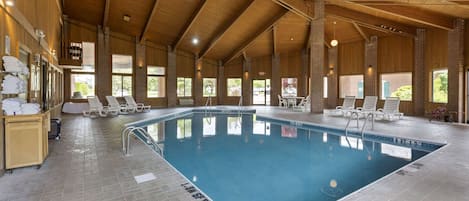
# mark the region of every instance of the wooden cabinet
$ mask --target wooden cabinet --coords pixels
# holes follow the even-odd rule
[[[50,117],[48,111],[47,113],[31,115],[5,116],[5,161],[6,169],[11,169],[21,167],[36,165],[41,165],[48,154],[48,133],[50,129]]]

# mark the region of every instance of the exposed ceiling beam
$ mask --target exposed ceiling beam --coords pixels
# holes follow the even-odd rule
[[[246,61],[248,58],[246,51],[243,51],[242,54],[244,60]]]
[[[152,20],[157,10],[160,0],[155,0],[153,7],[153,8],[150,13],[146,21],[144,29],[140,37],[140,43],[142,43],[145,39]]]
[[[207,0],[202,0],[202,1],[195,10],[189,20],[185,25],[181,33],[180,32],[174,44],[173,45],[173,50],[176,50],[178,46],[179,46],[186,35],[189,31],[191,27],[192,27],[194,23],[200,15],[203,9],[207,4]]]
[[[355,22],[351,23],[353,24],[355,28],[367,43],[369,42],[369,38],[363,29]]]
[[[103,19],[102,26],[104,29],[107,25],[109,20],[110,7],[110,4],[111,0],[106,0],[105,2],[105,6],[103,14]]]
[[[276,3],[290,11],[310,21],[314,20],[315,19],[314,12],[314,3],[313,1],[299,0],[274,0],[272,1]]]
[[[278,45],[276,41],[277,41],[277,27],[278,26],[274,25],[272,31],[273,51],[273,55],[277,55],[278,51]]]
[[[369,8],[375,11],[384,13],[411,21],[429,26],[446,30],[452,30],[454,27],[454,19],[451,17],[437,13],[420,9],[415,7],[399,5],[362,5],[358,4],[358,5]]]
[[[275,24],[277,24],[280,19],[288,13],[288,10],[284,9],[279,13],[273,19],[266,24],[247,40],[240,46],[231,54],[224,61],[225,64],[229,62],[238,56],[247,48],[258,38],[263,34],[266,32],[270,31]]]
[[[326,5],[326,14],[331,17],[332,17],[348,22],[352,23],[354,22],[363,27],[387,33],[392,33],[404,36],[413,37],[416,33],[416,28],[414,27],[403,24],[389,20],[364,13],[359,12],[355,11],[345,8],[334,5]],[[389,29],[383,27],[383,25],[387,27],[392,27],[396,29],[396,31],[392,31]]]
[[[233,18],[229,20],[229,22],[224,25],[220,32],[215,35],[215,36],[208,45],[208,46],[204,48],[200,55],[201,58],[203,58],[219,41],[227,32],[240,17],[245,14],[248,9],[252,6],[255,0],[251,0],[251,1],[244,6],[244,7],[239,10],[238,15]]]

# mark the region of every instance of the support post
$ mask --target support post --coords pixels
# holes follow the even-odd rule
[[[325,18],[325,4],[324,0],[315,0],[314,3],[314,10],[315,20],[312,21],[310,27],[311,34],[310,55],[310,70],[311,86],[310,90],[311,100],[311,113],[318,113],[322,112],[324,108],[323,87],[323,76],[324,54],[324,38],[325,24],[324,26]]]

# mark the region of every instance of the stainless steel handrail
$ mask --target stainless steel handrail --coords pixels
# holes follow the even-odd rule
[[[352,111],[347,123],[345,129],[345,133],[347,137],[348,133],[348,130],[350,123],[354,116],[356,117],[357,123],[356,122],[357,126],[357,130],[359,127],[359,116],[358,112],[354,111]]]
[[[141,133],[145,139],[147,145],[152,146],[153,150],[154,150],[158,153],[163,156],[164,154],[163,149],[159,146],[157,142],[153,140],[153,139],[144,128],[131,126],[130,127],[126,127],[122,132],[122,147],[124,154],[125,155],[129,155],[130,149],[130,136],[132,135],[136,136],[136,131],[141,132]]]
[[[365,119],[365,121],[361,129],[361,132],[360,132],[362,139],[364,136],[364,130],[369,119],[370,120],[372,121],[372,129],[374,129],[374,114],[372,113],[368,113]]]

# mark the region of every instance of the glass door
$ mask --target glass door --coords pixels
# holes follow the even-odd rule
[[[256,105],[270,105],[270,99],[271,101],[270,94],[270,79],[261,79],[257,80],[253,80],[252,90],[253,104]]]

